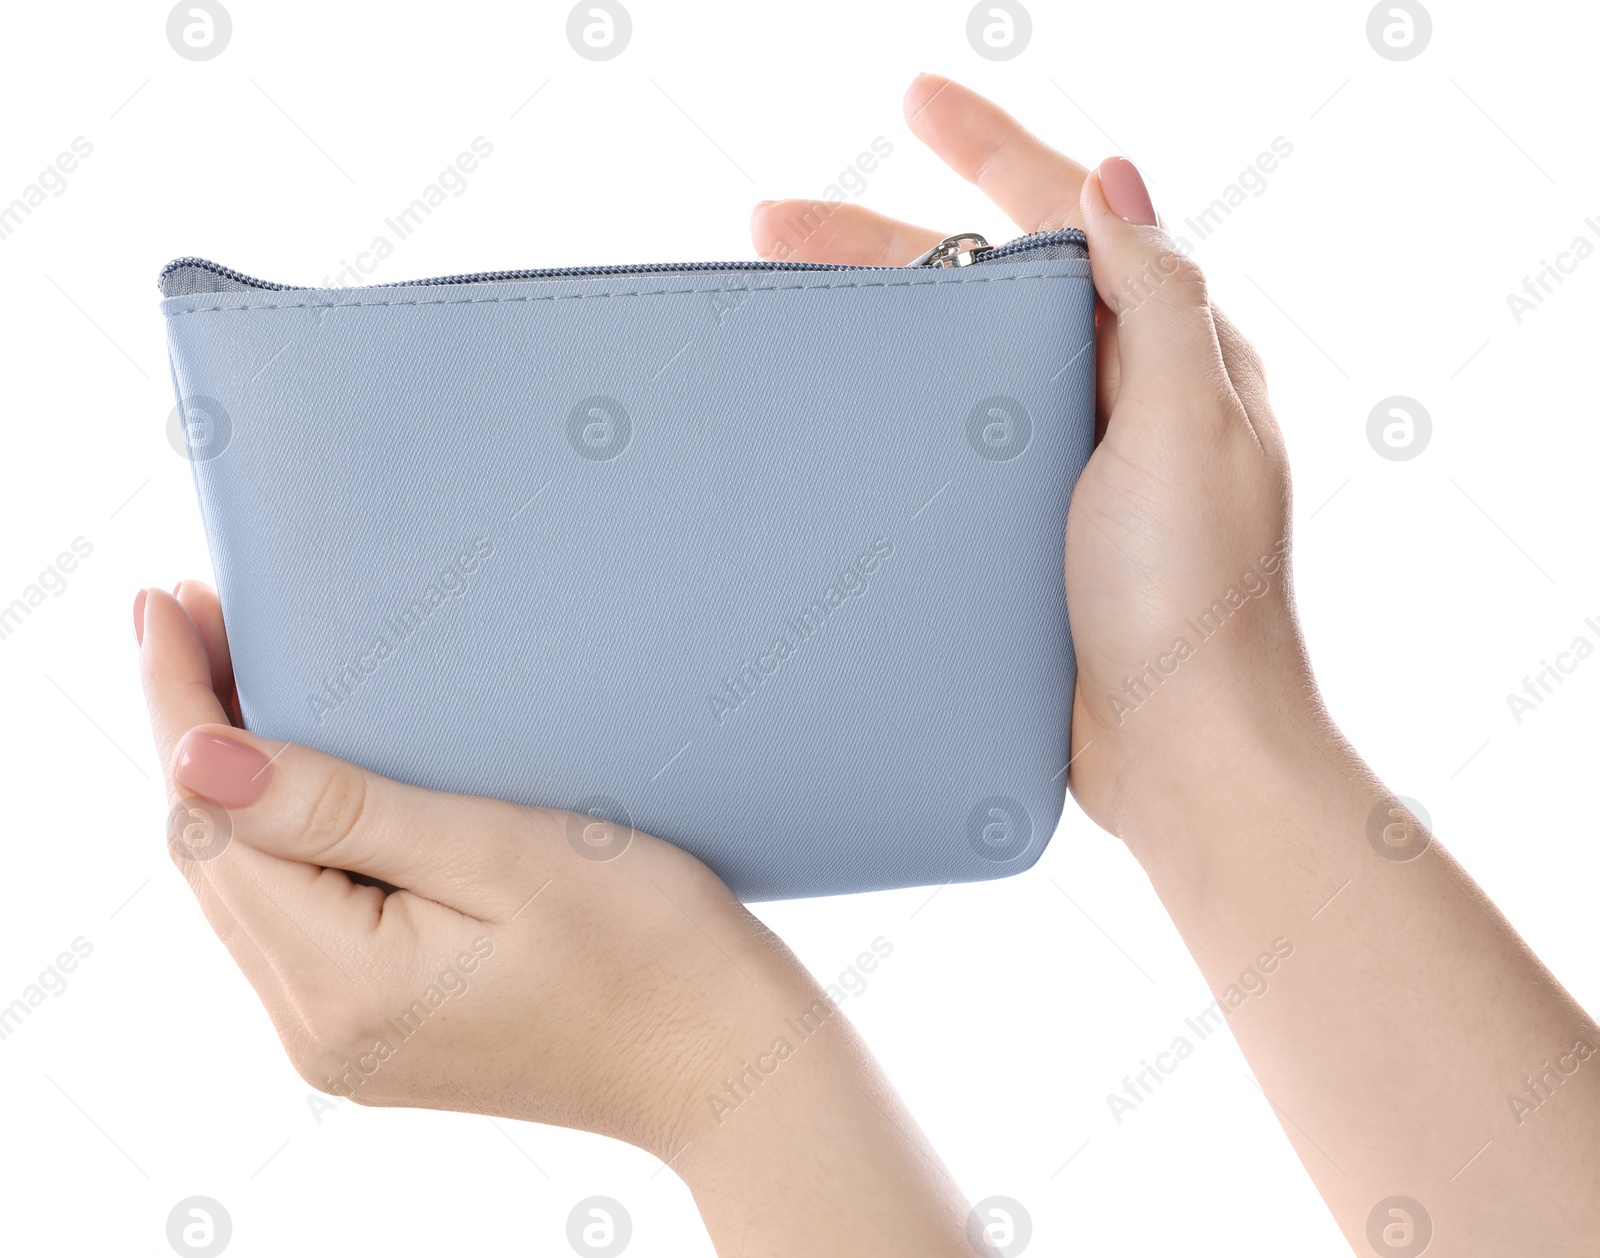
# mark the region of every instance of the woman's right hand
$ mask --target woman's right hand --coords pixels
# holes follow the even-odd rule
[[[1072,723],[1071,790],[1099,825],[1131,841],[1143,830],[1130,805],[1160,792],[1203,739],[1228,738],[1241,711],[1258,721],[1263,693],[1297,717],[1315,702],[1288,583],[1290,480],[1283,441],[1268,404],[1261,360],[1232,324],[1211,304],[1203,275],[1161,228],[1140,175],[1126,159],[1112,158],[1093,171],[1044,144],[993,102],[946,78],[921,74],[906,92],[904,108],[911,129],[958,174],[978,185],[1024,232],[1080,227],[1088,238],[1093,279],[1101,302],[1096,351],[1098,444],[1074,490],[1065,539],[1065,583],[1078,676]],[[751,228],[759,250],[810,262],[904,264],[965,223],[925,229],[849,204],[839,205],[800,243],[783,235],[813,207],[807,202],[779,201],[757,208]]]
[[[921,75],[906,95],[911,129],[1028,231],[1074,225],[1086,231],[1095,286],[1106,309],[1097,343],[1102,438],[1075,489],[1065,537],[1067,601],[1079,671],[1073,726],[1072,790],[1091,817],[1129,843],[1208,980],[1261,1089],[1285,1118],[1285,1131],[1346,1234],[1363,1252],[1593,1255],[1600,1230],[1600,1072],[1587,1065],[1600,1031],[1430,834],[1399,807],[1328,719],[1310,672],[1288,582],[1288,466],[1257,356],[1210,301],[1203,276],[1160,228],[1141,177],[1119,157],[1091,172],[1041,143],[995,105],[947,80]],[[945,235],[842,205],[792,256],[814,260],[905,263]],[[756,212],[758,244],[798,207],[780,202]]]

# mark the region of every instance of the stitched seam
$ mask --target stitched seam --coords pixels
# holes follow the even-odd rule
[[[509,297],[448,299],[444,298],[361,302],[286,303],[270,305],[212,306],[171,312],[167,318],[203,313],[294,309],[323,309],[470,304],[502,304],[547,301],[749,292],[753,293],[955,285],[1061,279],[1088,280],[1089,276],[1068,274],[1043,274],[1022,276],[973,277],[948,280],[918,279],[840,284],[803,284],[731,288],[725,287],[615,292],[550,294]]]

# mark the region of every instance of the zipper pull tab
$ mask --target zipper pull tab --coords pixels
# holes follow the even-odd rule
[[[907,265],[912,267],[923,266],[934,266],[946,268],[968,266],[993,248],[982,235],[975,233],[964,233],[948,237]]]

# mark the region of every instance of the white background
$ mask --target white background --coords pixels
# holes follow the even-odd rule
[[[0,247],[5,399],[0,603],[9,602],[77,536],[94,553],[0,648],[7,823],[0,1003],[10,1002],[77,935],[94,954],[0,1049],[4,1249],[15,1252],[163,1255],[168,1210],[191,1193],[220,1199],[235,1223],[230,1254],[566,1253],[566,1213],[590,1193],[626,1203],[638,1256],[711,1253],[686,1188],[643,1153],[584,1134],[469,1116],[341,1108],[318,1125],[261,1009],[163,853],[164,801],[136,679],[130,604],[136,588],[209,572],[188,469],[163,434],[172,404],[154,276],[168,258],[195,253],[270,279],[309,284],[333,273],[480,134],[494,153],[373,278],[391,280],[484,268],[750,256],[746,219],[757,198],[817,194],[881,134],[894,145],[862,199],[925,224],[1008,239],[1014,229],[910,137],[899,101],[915,71],[943,71],[993,95],[1051,142],[1091,163],[1120,150],[1138,161],[1175,232],[1281,135],[1294,147],[1266,185],[1196,249],[1221,303],[1262,350],[1294,463],[1298,598],[1333,713],[1391,788],[1422,801],[1437,830],[1583,1004],[1600,1009],[1592,904],[1600,868],[1592,812],[1599,659],[1518,726],[1504,698],[1600,614],[1592,557],[1597,441],[1591,370],[1600,260],[1589,260],[1519,326],[1505,299],[1600,214],[1592,71],[1595,9],[1432,3],[1433,41],[1414,61],[1389,62],[1367,44],[1365,3],[1034,5],[1031,46],[1005,64],[980,59],[966,42],[967,3],[632,4],[633,42],[616,60],[593,64],[566,43],[567,4],[362,6],[232,0],[233,42],[215,61],[182,60],[167,43],[163,3],[11,6],[0,59],[0,204],[82,135],[94,152]],[[968,1193],[1023,1201],[1039,1254],[1343,1255],[1346,1249],[1230,1040],[1213,1037],[1120,1126],[1104,1100],[1211,998],[1133,861],[1071,807],[1038,867],[1011,881],[763,906],[760,914],[827,980],[879,934],[895,951],[847,1008]],[[1364,434],[1372,405],[1393,393],[1416,397],[1433,416],[1432,444],[1408,463],[1379,459]]]

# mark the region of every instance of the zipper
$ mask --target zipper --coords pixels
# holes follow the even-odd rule
[[[608,265],[480,272],[363,286],[367,288],[398,288],[699,272],[845,271],[849,270],[888,271],[924,267],[959,267],[1019,258],[1034,251],[1053,248],[1069,250],[1065,256],[1087,256],[1084,233],[1073,227],[1025,235],[999,246],[990,245],[982,236],[972,232],[949,237],[904,267],[867,266],[821,263],[770,261],[660,263],[624,265]],[[231,286],[270,291],[306,290],[312,286],[280,284],[259,279],[199,257],[183,257],[168,263],[157,280],[164,296],[230,291]],[[218,283],[211,287],[194,272],[213,277]]]
[[[965,233],[946,238],[907,265],[912,266],[932,266],[950,268],[970,265],[995,249],[978,233]]]

